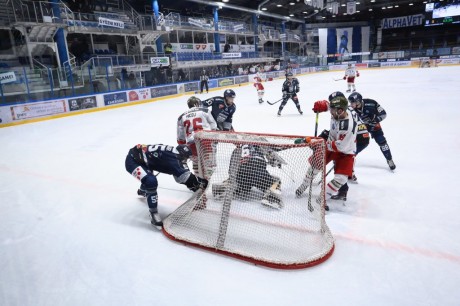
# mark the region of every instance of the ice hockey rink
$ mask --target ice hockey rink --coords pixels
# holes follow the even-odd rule
[[[460,305],[460,221],[460,165],[456,162],[460,152],[459,138],[460,98],[460,66],[423,69],[414,68],[379,70],[361,70],[356,89],[364,96],[377,100],[389,114],[382,124],[397,167],[394,173],[390,171],[376,143],[372,140],[368,148],[358,156],[355,169],[360,184],[351,184],[346,205],[330,201],[326,221],[335,239],[335,252],[322,264],[303,270],[274,270],[173,242],[151,226],[146,201],[135,194],[139,184],[123,167],[128,149],[138,143],[176,145],[176,120],[187,108],[187,96],[10,127],[0,129],[0,305],[11,306],[169,305],[224,306],[249,305],[386,305]],[[342,71],[299,76],[301,88],[299,96],[304,115],[298,114],[293,103],[289,101],[280,117],[275,116],[279,105],[258,104],[256,90],[250,85],[235,88],[237,110],[234,116],[234,130],[264,133],[314,135],[315,115],[311,110],[314,101],[324,99],[335,90],[346,91],[346,82],[332,80],[343,76]],[[159,174],[159,212],[164,218],[193,194],[184,186],[176,184],[172,176]],[[266,99],[273,101],[280,99],[282,80],[265,83]],[[329,113],[321,113],[319,119],[319,131],[329,127]],[[222,89],[199,97],[201,98],[224,94]]]

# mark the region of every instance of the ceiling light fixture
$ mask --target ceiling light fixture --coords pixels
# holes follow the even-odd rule
[[[409,3],[409,6],[413,6],[413,3]]]
[[[295,5],[295,3],[293,2],[288,3],[292,6],[293,5]]]
[[[268,9],[264,7],[260,10],[265,11]]]
[[[372,7],[371,9],[370,7],[369,11],[373,11]]]
[[[277,7],[282,7],[282,5],[281,4],[277,4]]]

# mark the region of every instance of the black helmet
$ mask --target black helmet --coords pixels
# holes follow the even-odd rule
[[[229,89],[225,90],[224,94],[224,98],[235,98],[236,94],[235,93],[232,89]]]
[[[349,102],[352,103],[362,103],[362,96],[361,94],[357,92],[353,92],[348,98]]]
[[[187,104],[189,108],[196,107],[201,105],[201,100],[198,98],[194,96],[192,96],[187,100]]]
[[[338,91],[334,92],[329,95],[328,101],[331,102],[334,98],[339,97],[345,97],[345,96],[342,92]]]
[[[288,72],[286,75],[286,77],[293,77],[293,73],[292,72]]]
[[[187,159],[192,155],[192,151],[191,150],[188,146],[188,145],[183,144],[176,146],[176,149],[178,152],[179,157],[182,159]]]
[[[341,97],[337,97],[333,98],[331,102],[330,103],[330,108],[340,108],[344,110],[346,110],[348,107],[348,101],[345,97],[339,96]]]

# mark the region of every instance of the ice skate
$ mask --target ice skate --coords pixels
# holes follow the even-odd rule
[[[159,230],[161,230],[163,226],[163,223],[160,216],[157,211],[150,210],[151,222],[151,224]]]
[[[388,165],[390,169],[391,170],[395,170],[396,166],[392,159],[388,160],[387,161]]]
[[[259,100],[259,104],[261,104],[265,101],[264,100],[260,98]]]
[[[300,109],[298,110],[300,115],[303,115],[303,113]]]
[[[333,200],[339,200],[346,201],[347,199],[347,192],[343,191],[338,191],[340,192],[336,195],[332,195],[331,198]]]
[[[137,193],[138,195],[144,197],[148,196],[147,195],[145,190],[139,189],[138,188]]]
[[[349,89],[345,91],[348,93],[350,93],[352,91]]]
[[[277,116],[280,117],[281,115],[281,111],[278,111]]]
[[[348,181],[351,183],[357,184],[358,183],[357,178],[353,172],[352,176],[348,177]]]

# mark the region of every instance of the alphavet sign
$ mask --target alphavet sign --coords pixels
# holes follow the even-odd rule
[[[17,80],[14,72],[7,72],[5,73],[0,73],[0,83],[3,84],[14,82]]]
[[[383,30],[384,29],[397,28],[404,27],[417,26],[422,25],[422,19],[425,17],[421,14],[417,14],[419,15],[402,16],[404,17],[387,18],[383,19],[381,25]]]
[[[152,57],[150,58],[151,66],[154,67],[165,66],[169,66],[170,64],[169,57]]]
[[[124,27],[124,21],[114,20],[102,17],[99,17],[98,20],[99,23],[97,24],[100,26],[105,26],[119,28],[123,29]]]

